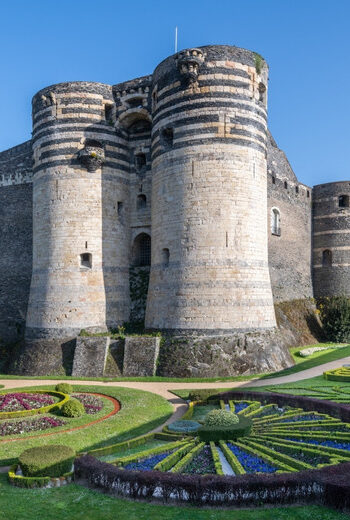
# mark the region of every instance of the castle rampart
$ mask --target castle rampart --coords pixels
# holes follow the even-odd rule
[[[162,349],[160,372],[164,375],[231,375],[235,373],[279,369],[291,362],[286,346],[298,340],[292,325],[277,329],[273,303],[350,293],[349,214],[350,182],[322,184],[312,189],[298,181],[283,151],[278,148],[267,127],[268,66],[260,55],[240,48],[221,45],[187,49],[165,59],[152,74],[114,85],[86,82],[61,83],[43,89],[33,97],[33,139],[0,154],[0,244],[0,336],[7,344],[23,338],[26,325],[26,343],[20,356],[19,370],[28,373],[53,373],[63,366],[70,372],[66,360],[75,348],[71,340],[83,329],[101,332],[129,321],[143,321],[146,313],[145,328],[182,336]],[[307,319],[314,312],[305,304]]]
[[[314,292],[316,297],[339,295],[343,294],[350,296],[350,182],[335,182],[315,186],[313,192],[313,272]]]

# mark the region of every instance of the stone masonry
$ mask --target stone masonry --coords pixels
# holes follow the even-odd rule
[[[22,347],[19,367],[35,367],[35,357],[41,356],[45,345],[52,345],[50,372],[64,350],[82,329],[99,333],[145,317],[146,329],[163,331],[166,336],[198,338],[225,336],[231,337],[224,350],[231,360],[246,354],[235,345],[237,334],[249,334],[249,360],[256,341],[261,367],[269,351],[268,338],[276,328],[274,304],[319,296],[350,293],[349,275],[350,227],[350,182],[332,183],[311,188],[299,182],[283,152],[277,146],[267,127],[267,101],[268,65],[254,52],[230,46],[208,46],[183,50],[159,63],[153,74],[115,85],[86,82],[61,83],[42,89],[33,98],[33,139],[0,154],[0,236],[2,247],[0,258],[0,337],[5,344],[25,339],[29,348]],[[201,356],[202,338],[196,344],[191,351]],[[273,343],[273,358],[278,365],[278,347]],[[286,362],[281,350],[280,365]]]

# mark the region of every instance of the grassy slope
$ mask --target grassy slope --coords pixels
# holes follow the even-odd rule
[[[304,389],[321,386],[323,388],[330,388],[343,387],[350,388],[350,383],[325,380],[322,375],[315,377],[294,382],[281,384],[277,385],[272,385],[268,383],[268,380],[266,380],[266,386],[256,387],[244,387],[244,390],[265,391],[273,387],[276,391],[280,388],[306,388]],[[293,393],[292,391],[289,393]]]
[[[314,506],[306,507],[296,507],[233,511],[229,510],[204,509],[174,506],[160,506],[128,501],[114,498],[84,488],[74,484],[65,487],[42,490],[28,490],[11,487],[7,482],[5,475],[0,475],[0,520],[18,519],[35,520],[39,517],[43,520],[65,520],[69,518],[73,520],[126,520],[148,520],[152,518],[159,520],[268,520],[310,520],[318,518],[324,520],[346,520],[350,516],[321,507]],[[28,504],[28,496],[30,496],[30,508]]]
[[[173,411],[167,400],[155,394],[138,390],[123,388],[111,388],[100,386],[74,386],[74,391],[87,391],[104,393],[120,400],[122,409],[115,415],[106,420],[82,430],[78,430],[68,433],[58,433],[54,435],[40,438],[28,439],[24,438],[15,442],[0,443],[0,465],[4,465],[25,449],[43,444],[64,444],[72,447],[78,451],[85,451],[110,444],[116,443],[148,432],[166,421]],[[49,386],[42,386],[38,388],[53,389]]]
[[[349,356],[350,356],[350,344],[349,346],[339,349],[328,351],[325,353],[320,353],[304,360],[296,365],[278,372],[271,374],[267,374],[260,377],[260,379],[264,379],[273,378],[296,373],[317,366]]]
[[[0,380],[12,379],[25,380],[64,380],[85,381],[108,382],[183,382],[209,382],[232,381],[244,381],[259,377],[264,374],[259,374],[239,376],[201,378],[180,378],[156,376],[150,377],[117,377],[113,378],[105,377],[100,378],[88,377],[78,377],[57,375],[39,376],[24,376],[16,375],[0,374]],[[0,385],[1,388],[4,385]]]
[[[295,363],[298,364],[306,361],[307,360],[314,359],[322,356],[334,350],[334,347],[345,346],[347,344],[337,343],[317,343],[319,344],[314,344],[306,346],[300,347],[301,346],[291,348],[290,351],[291,354]],[[317,352],[312,355],[305,358],[299,355],[299,352],[312,347],[321,347],[323,348],[328,347],[330,349]]]

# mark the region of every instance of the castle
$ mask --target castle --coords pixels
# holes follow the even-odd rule
[[[260,55],[240,48],[222,45],[188,49],[167,58],[157,66],[153,74],[115,85],[85,82],[62,83],[42,89],[33,97],[33,134],[31,140],[0,153],[1,243],[0,268],[0,337],[8,344],[24,337],[27,343],[50,341],[61,344],[84,329],[102,331],[128,322],[137,305],[142,319],[144,308],[130,297],[129,273],[132,266],[135,278],[151,267],[145,314],[145,328],[182,336],[201,337],[267,332],[276,328],[274,303],[345,293],[350,294],[350,182],[338,182],[309,187],[298,181],[284,153],[277,146],[267,127],[268,66]]]

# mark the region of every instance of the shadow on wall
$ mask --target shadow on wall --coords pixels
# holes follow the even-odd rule
[[[299,346],[321,342],[326,340],[322,325],[316,313],[316,306],[313,299],[305,299],[301,300],[292,300],[292,301],[275,304],[276,319],[279,328],[288,331],[290,335],[291,346]]]

